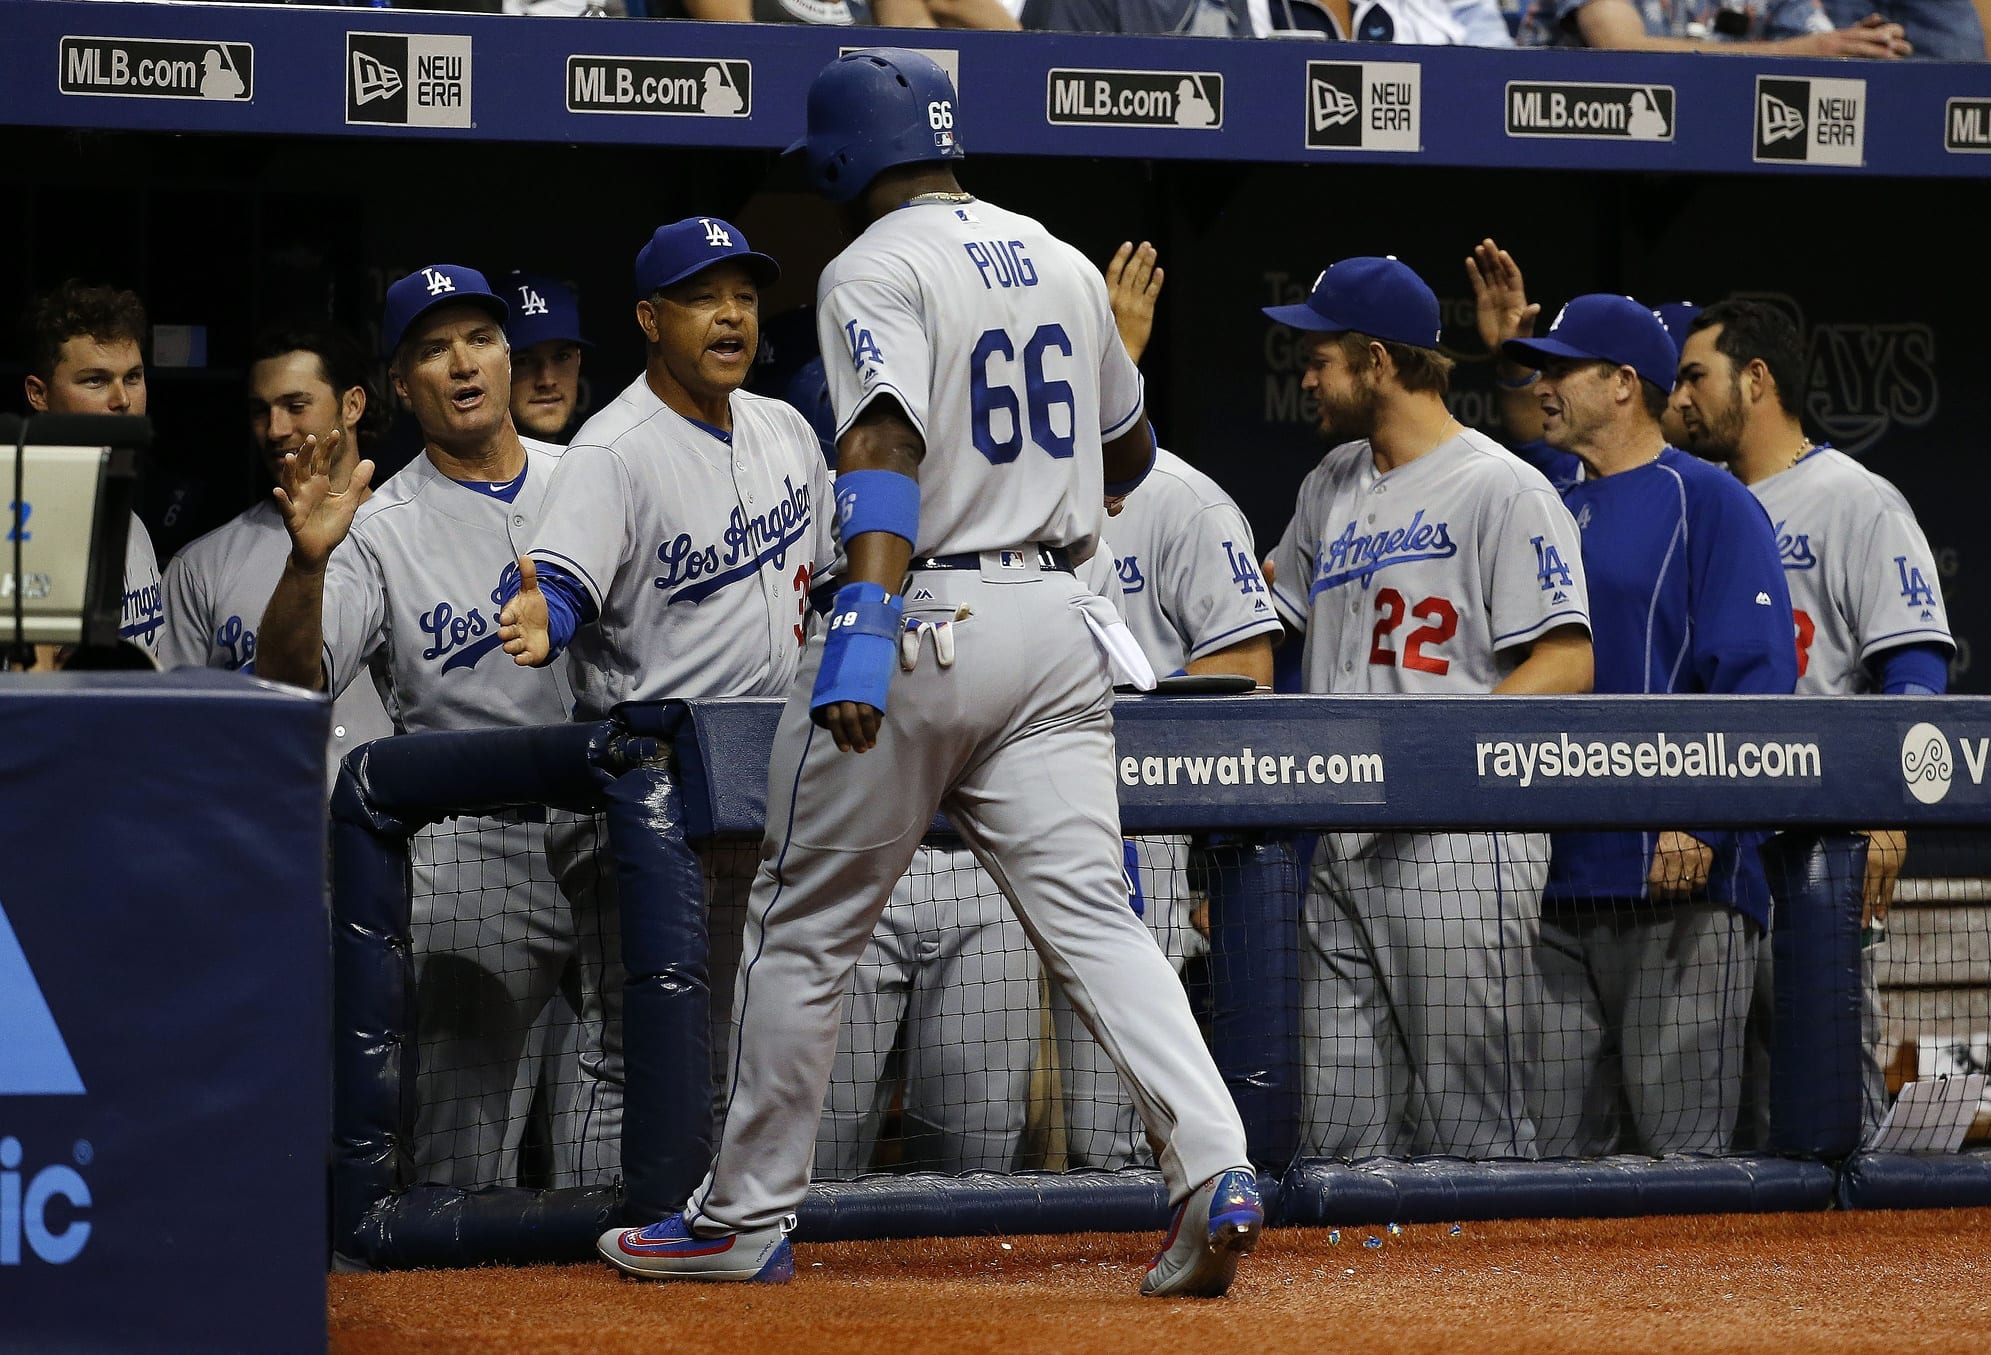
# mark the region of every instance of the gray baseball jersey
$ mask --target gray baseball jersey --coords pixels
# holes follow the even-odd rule
[[[163,582],[165,617],[160,662],[166,668],[195,667],[244,670],[253,664],[261,618],[291,545],[280,511],[273,500],[266,499],[229,522],[188,544],[166,565]],[[336,699],[328,751],[328,781],[334,781],[343,755],[363,743],[395,732],[371,683],[354,683]]]
[[[1140,375],[1120,343],[1102,280],[1084,257],[1029,218],[978,201],[962,204],[928,203],[890,213],[829,265],[819,281],[818,326],[839,437],[880,392],[894,396],[927,442],[922,472],[918,556],[996,550],[1027,542],[1070,547],[1087,556],[1100,527],[1104,480],[1099,447],[1133,427],[1144,411]],[[988,328],[972,317],[988,316],[999,297],[1004,324]]]
[[[1296,511],[1274,553],[1273,603],[1286,623],[1306,633],[1304,671],[1309,692],[1406,694],[1490,692],[1514,665],[1517,649],[1560,625],[1589,626],[1578,529],[1547,479],[1477,431],[1464,430],[1435,450],[1388,473],[1379,472],[1366,439],[1333,449],[1301,485]]]
[[[153,545],[142,522],[133,514],[129,522],[120,617],[120,638],[137,645],[156,660],[160,658],[161,633],[164,627],[164,612],[160,573]]]
[[[1548,863],[1546,835],[1516,833],[1327,834],[1320,845],[1302,918],[1301,976],[1305,1059],[1304,1150],[1324,1156],[1431,1153],[1532,1157],[1536,1150],[1526,1086],[1532,1015],[1540,994],[1534,948]],[[1274,554],[1274,602],[1284,620],[1306,633],[1304,671],[1309,691],[1345,693],[1484,693],[1492,690],[1533,640],[1564,624],[1589,627],[1576,524],[1545,477],[1482,435],[1466,429],[1420,459],[1382,474],[1366,440],[1336,447],[1303,482],[1294,516]]]
[[[1914,513],[1895,486],[1836,449],[1821,446],[1794,466],[1750,486],[1774,524],[1797,629],[1799,695],[1857,694],[1874,689],[1867,663],[1886,650],[1915,643],[1933,643],[1955,651],[1934,560]]]
[[[980,568],[912,571],[904,586],[908,621],[952,622],[953,663],[923,644],[913,669],[894,673],[875,749],[842,754],[809,715],[825,639],[812,635],[778,728],[768,771],[767,836],[750,901],[737,1000],[739,1027],[728,1116],[716,1163],[685,1209],[686,1223],[703,1232],[769,1227],[796,1208],[805,1192],[849,974],[938,808],[1002,885],[1045,965],[1135,1088],[1173,1202],[1246,1158],[1242,1126],[1166,959],[1125,901],[1124,850],[1119,833],[1107,664],[1086,618],[1104,603],[1069,574],[1042,568],[1032,545],[1070,546],[1089,557],[1103,517],[1103,445],[1143,417],[1139,377],[1118,338],[1099,271],[1032,220],[973,200],[914,202],[877,220],[826,269],[819,283],[818,325],[839,431],[882,392],[895,398],[924,436],[918,556],[978,552]]]
[[[531,554],[576,576],[599,612],[597,623],[580,627],[568,650],[578,719],[602,718],[619,702],[635,699],[786,694],[799,662],[812,581],[835,561],[833,496],[819,441],[805,420],[784,402],[734,392],[731,441],[667,408],[640,375],[608,406],[588,420],[562,457],[532,539]]]
[[[1182,672],[1188,663],[1258,635],[1277,636],[1281,629],[1259,567],[1250,527],[1229,496],[1210,478],[1170,452],[1160,450],[1153,471],[1105,528],[1112,537],[1127,623],[1158,675]]]
[[[324,659],[328,690],[339,694],[367,668],[398,731],[470,729],[563,722],[570,702],[558,673],[518,666],[503,652],[497,631],[503,583],[527,547],[563,449],[523,438],[528,463],[520,478],[498,489],[450,480],[423,454],[394,476],[359,510],[345,548],[335,552],[326,571],[323,612]]]

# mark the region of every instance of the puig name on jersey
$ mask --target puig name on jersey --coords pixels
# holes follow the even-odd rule
[[[1378,533],[1359,534],[1352,520],[1335,540],[1321,542],[1312,594],[1358,580],[1366,589],[1374,573],[1390,566],[1419,560],[1452,558],[1459,550],[1449,535],[1448,523],[1426,523],[1423,510],[1418,510],[1408,525]]]
[[[737,505],[719,541],[700,546],[688,532],[660,545],[656,553],[664,572],[653,580],[655,588],[671,592],[668,603],[699,602],[730,584],[754,574],[766,562],[784,568],[787,551],[807,534],[813,517],[809,484],[797,485],[790,476],[783,479],[786,498],[764,514],[749,516]]]

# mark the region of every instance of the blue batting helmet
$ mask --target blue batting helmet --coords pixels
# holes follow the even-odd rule
[[[807,135],[789,147],[789,153],[804,152],[811,183],[830,200],[841,203],[855,199],[882,170],[904,164],[965,158],[955,132],[959,98],[946,72],[928,56],[902,48],[871,48],[848,53],[823,68],[812,81],[807,98]]]

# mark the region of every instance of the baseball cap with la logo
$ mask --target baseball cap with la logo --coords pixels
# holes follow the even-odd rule
[[[459,265],[441,263],[422,267],[392,284],[387,290],[381,331],[382,355],[391,359],[412,326],[428,312],[444,305],[468,303],[482,308],[502,326],[510,319],[507,303],[493,291],[482,272]]]
[[[578,301],[573,290],[555,278],[514,270],[504,280],[501,286],[511,308],[511,318],[507,325],[508,335],[515,349],[522,350],[548,340],[566,340],[588,348],[593,346],[582,334]]]
[[[1274,321],[1308,332],[1354,332],[1413,347],[1436,348],[1440,340],[1441,316],[1437,297],[1416,273],[1393,256],[1344,258],[1321,272],[1305,302],[1261,308]]]
[[[758,286],[770,285],[780,277],[779,265],[769,256],[751,250],[743,233],[734,225],[715,217],[693,217],[659,227],[637,256],[635,268],[636,298],[642,300],[717,263],[736,259],[750,270]]]

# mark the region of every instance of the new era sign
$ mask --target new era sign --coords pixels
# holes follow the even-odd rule
[[[1131,70],[1053,69],[1047,75],[1046,121],[1056,125],[1097,125],[1142,127],[1220,128],[1223,120],[1223,76],[1214,72]]]
[[[1795,79],[1758,76],[1756,82],[1753,158],[1758,162],[1858,166],[1863,164],[1866,81],[1857,79]]]
[[[469,36],[385,34],[350,32],[346,36],[346,122],[350,124],[458,128],[473,127],[471,95],[472,40]]]
[[[1304,145],[1310,149],[1357,149],[1370,151],[1415,152],[1420,149],[1421,67],[1415,62],[1308,62],[1307,67]]]

